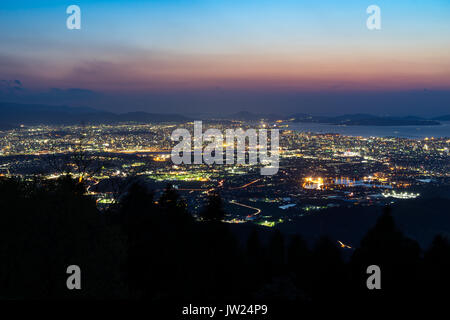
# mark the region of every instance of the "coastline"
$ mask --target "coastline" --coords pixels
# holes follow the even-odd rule
[[[363,125],[339,125],[319,123],[303,122],[298,122],[289,124],[289,129],[301,132],[309,132],[322,134],[329,133],[339,134],[349,136],[376,137],[389,137],[415,139],[433,138],[450,138],[450,122],[441,121],[440,125],[408,126],[403,125],[395,126],[387,126],[373,125],[369,126]]]

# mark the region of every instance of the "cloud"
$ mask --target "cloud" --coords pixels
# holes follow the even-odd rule
[[[60,105],[81,106],[87,106],[96,105],[102,97],[101,93],[92,90],[81,88],[52,88],[48,90],[31,90],[29,89],[25,90],[19,80],[0,80],[0,101],[14,102],[19,103],[34,103]]]
[[[24,90],[22,83],[18,80],[0,80],[0,93],[5,94],[15,94],[16,92],[20,92]]]

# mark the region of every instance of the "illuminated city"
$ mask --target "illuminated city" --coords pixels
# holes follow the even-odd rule
[[[307,214],[314,214],[311,208],[323,209],[344,206],[381,206],[398,199],[412,199],[420,196],[420,188],[425,185],[448,185],[450,180],[449,155],[450,139],[444,138],[407,139],[371,137],[352,137],[335,134],[303,133],[288,129],[290,122],[281,120],[270,122],[262,120],[256,124],[232,120],[231,127],[247,129],[253,126],[280,128],[280,173],[273,176],[260,176],[256,165],[174,165],[170,158],[170,151],[174,143],[169,139],[175,124],[132,124],[68,126],[22,126],[15,130],[1,131],[0,158],[0,175],[30,177],[37,175],[47,178],[54,178],[69,173],[87,183],[89,194],[96,197],[99,208],[104,208],[116,200],[115,186],[125,183],[130,179],[144,179],[152,188],[162,191],[168,183],[183,195],[194,213],[198,212],[206,198],[212,191],[219,191],[227,204],[228,215],[225,222],[240,223],[249,222],[272,226],[282,221],[287,222]],[[230,122],[213,122],[209,126],[225,129],[230,128]],[[81,170],[79,160],[80,154],[87,165]],[[191,122],[187,122],[179,126],[189,128]]]

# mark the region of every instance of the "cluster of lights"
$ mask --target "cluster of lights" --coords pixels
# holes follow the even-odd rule
[[[153,160],[156,162],[163,162],[167,161],[170,157],[170,154],[165,154],[163,155],[159,155],[154,157]]]
[[[394,191],[393,191],[389,193],[382,193],[382,195],[386,198],[390,197],[400,199],[414,199],[420,196],[420,194],[418,193],[410,193],[404,192],[398,193]]]
[[[324,184],[324,182],[323,178],[319,177],[315,179],[311,177],[307,177],[306,179],[305,177],[305,181],[302,186],[302,187],[306,189],[314,189],[321,190]]]

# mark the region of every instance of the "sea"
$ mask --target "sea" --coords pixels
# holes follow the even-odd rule
[[[441,122],[441,125],[425,126],[368,126],[350,125],[352,126],[313,123],[293,123],[289,124],[289,129],[301,132],[322,133],[335,133],[348,136],[375,137],[391,137],[415,139],[433,138],[450,138],[450,122]]]

